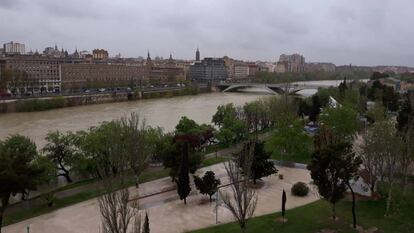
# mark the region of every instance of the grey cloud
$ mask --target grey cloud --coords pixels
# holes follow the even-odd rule
[[[11,9],[9,8],[14,8],[20,5],[20,0],[1,0],[0,3],[0,8]]]
[[[41,50],[47,46],[57,44],[71,50],[75,48],[90,50],[99,47],[108,49],[112,55],[120,52],[125,56],[135,56],[144,55],[149,48],[152,54],[167,57],[171,51],[178,58],[193,58],[195,48],[199,46],[203,56],[219,56],[228,55],[237,59],[275,61],[281,53],[299,52],[303,54],[308,61],[329,61],[339,64],[347,64],[351,63],[365,65],[390,64],[414,66],[414,48],[412,44],[414,33],[411,23],[414,19],[410,9],[414,9],[414,2],[409,0],[340,0],[336,1],[314,0],[279,1],[269,0],[258,1],[242,0],[211,0],[207,1],[189,0],[116,0],[75,0],[67,1],[45,0],[0,0],[0,27],[2,42],[11,40],[23,42],[29,48]]]

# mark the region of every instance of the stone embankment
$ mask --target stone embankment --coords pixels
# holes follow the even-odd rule
[[[41,111],[59,108],[86,105],[128,101],[133,101],[141,99],[164,98],[187,95],[196,95],[194,94],[209,92],[210,88],[186,87],[187,88],[173,89],[166,89],[145,91],[123,92],[104,93],[88,94],[70,95],[49,97],[33,98],[9,100],[0,100],[0,113],[25,112]]]

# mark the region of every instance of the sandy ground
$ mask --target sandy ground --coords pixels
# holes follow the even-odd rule
[[[216,202],[209,203],[208,197],[198,194],[193,186],[193,191],[187,199],[187,206],[181,201],[175,191],[171,191],[158,195],[140,199],[139,203],[143,213],[147,211],[149,216],[151,232],[162,233],[178,233],[208,227],[216,224]],[[50,213],[8,226],[2,229],[4,233],[17,233],[26,232],[27,226],[30,226],[30,233],[86,233],[99,232],[100,224],[100,216],[97,199],[92,199]],[[312,202],[318,199],[317,191],[312,189],[307,197],[296,197],[291,195],[290,189],[293,184],[299,181],[309,183],[311,179],[308,171],[304,169],[294,168],[278,167],[280,173],[284,174],[284,179],[280,180],[276,175],[268,177],[264,179],[264,186],[256,190],[258,195],[258,204],[255,212],[255,216],[263,215],[281,210],[281,197],[283,188],[287,193],[287,209],[292,208]],[[141,184],[139,190],[140,196],[156,192],[171,189],[173,185],[168,177],[151,182]],[[213,170],[217,176],[221,178],[223,184],[227,183],[223,164],[219,164],[204,168],[197,172],[202,175],[206,170]],[[234,220],[229,211],[220,205],[217,210],[219,223],[229,222]],[[132,195],[136,197],[137,195],[135,188],[130,188]]]

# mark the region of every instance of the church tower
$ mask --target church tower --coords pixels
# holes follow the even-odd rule
[[[151,59],[149,50],[148,49],[147,58],[147,62],[151,62]]]
[[[169,68],[172,68],[176,66],[176,65],[171,53],[170,54],[167,64]]]
[[[196,56],[196,61],[200,61],[200,52],[198,48],[197,47]]]

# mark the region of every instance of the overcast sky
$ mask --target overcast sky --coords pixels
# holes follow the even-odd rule
[[[0,42],[14,41],[26,44],[26,51],[32,49],[42,51],[45,47],[57,45],[71,52],[76,48],[89,51],[95,48],[106,48],[112,56],[120,52],[123,57],[132,57],[145,56],[148,48],[153,56],[168,57],[170,52],[177,58],[189,59],[193,58],[198,45],[202,57],[209,56],[220,57],[226,55],[239,59],[276,61],[282,53],[299,53],[305,56],[306,61],[332,62],[338,65],[351,63],[357,65],[403,65],[414,66],[414,0],[263,0],[97,0],[0,0]]]

